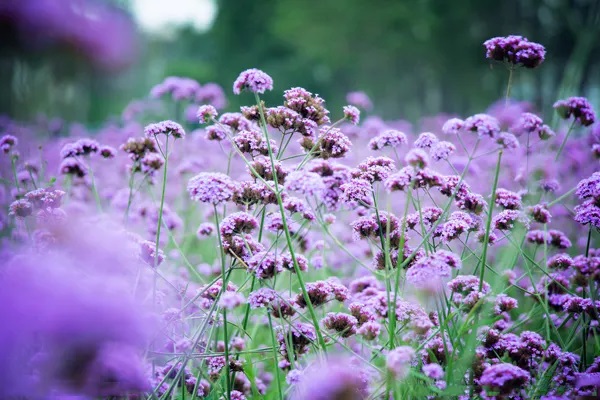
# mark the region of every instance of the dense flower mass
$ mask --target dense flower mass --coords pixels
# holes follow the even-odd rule
[[[569,98],[555,102],[553,106],[554,108],[561,118],[568,119],[572,117],[575,122],[577,122],[583,126],[591,126],[596,120],[596,116],[591,105],[585,97],[571,97]]]
[[[273,90],[273,79],[263,71],[254,68],[243,71],[234,82],[233,89],[234,94],[240,94],[244,89],[254,93],[259,93],[261,94],[268,90]]]
[[[529,41],[526,37],[511,35],[506,37],[495,37],[483,42],[486,49],[486,57],[491,60],[502,61],[518,66],[523,66],[527,68],[533,68],[537,67],[544,61],[546,53],[545,48],[541,44]]]
[[[250,91],[257,96],[239,109],[223,110],[227,102],[220,87],[181,77],[168,77],[152,89],[150,98],[123,111],[123,124],[108,123],[91,136],[80,126],[72,126],[73,135],[41,138],[38,123],[2,118],[0,148],[0,318],[1,399],[91,398],[314,399],[470,398],[483,400],[597,398],[600,394],[596,378],[600,371],[600,235],[600,136],[590,102],[577,97],[557,102],[555,109],[564,120],[550,127],[532,105],[505,100],[470,116],[438,115],[413,124],[359,113],[374,109],[364,92],[349,93],[344,109],[328,110],[322,97],[298,86],[285,91],[278,101],[259,96],[274,87],[272,79],[261,70],[249,69],[236,79],[233,92]],[[545,59],[544,48],[516,35],[487,41],[488,57],[514,66],[535,67]],[[169,119],[171,110],[186,106],[184,125]],[[185,135],[185,146],[171,144]]]

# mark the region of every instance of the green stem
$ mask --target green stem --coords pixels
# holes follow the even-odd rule
[[[512,84],[513,78],[514,66],[511,64],[509,67],[509,75],[508,82],[506,90],[505,99],[505,105],[507,106],[509,103],[510,96],[510,92]]]
[[[575,124],[575,119],[571,124],[563,141],[560,146],[555,158],[555,161],[557,161],[573,129]]]
[[[161,199],[159,208],[159,212],[155,242],[154,272],[153,285],[153,304],[156,305],[157,272],[158,263],[159,245],[162,222],[164,204],[166,192],[167,175],[168,163],[168,147],[169,137],[167,134],[166,138],[165,151],[163,154],[165,160],[163,172],[163,178],[161,195]],[[156,138],[157,144],[159,140]]]
[[[481,266],[479,286],[479,291],[481,291],[483,286],[485,269],[487,257],[487,251],[489,247],[488,241],[489,241],[493,213],[499,176],[501,161],[503,150],[500,150],[498,156],[495,173],[491,196],[488,206],[488,215],[486,223],[486,227],[483,244],[483,251],[481,259]]]
[[[282,400],[283,398],[282,385],[281,387],[280,377],[278,369],[278,365],[277,361],[278,355],[277,351],[278,347],[277,342],[275,338],[271,315],[268,310],[267,313],[269,324],[269,329],[272,342],[273,360],[274,363],[273,372],[276,381],[279,399]]]

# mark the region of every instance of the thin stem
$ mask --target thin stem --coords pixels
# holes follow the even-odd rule
[[[486,227],[483,244],[482,263],[480,274],[479,291],[481,292],[483,286],[484,278],[485,268],[487,257],[487,252],[489,245],[488,241],[490,236],[491,225],[493,213],[499,176],[501,160],[503,152],[503,150],[500,150],[498,156],[495,173],[491,196],[488,206],[488,215],[486,223]]]
[[[508,82],[506,90],[505,99],[505,105],[507,106],[509,103],[510,96],[510,92],[512,84],[513,78],[514,66],[511,64],[509,67],[509,75]]]
[[[569,128],[562,143],[561,144],[555,158],[555,161],[557,161],[573,129],[575,124],[575,120],[574,120],[569,127]]]
[[[163,172],[163,178],[161,195],[161,199],[159,209],[156,238],[155,239],[155,244],[154,267],[153,290],[153,304],[156,305],[156,297],[157,275],[158,259],[159,249],[159,245],[162,222],[164,203],[166,192],[167,173],[168,165],[168,150],[169,136],[167,135],[165,147],[166,149],[163,155],[165,160]],[[158,139],[156,139],[156,140],[158,144]]]

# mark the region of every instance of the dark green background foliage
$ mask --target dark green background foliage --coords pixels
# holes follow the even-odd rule
[[[275,79],[275,90],[265,98],[271,104],[281,101],[281,91],[293,86],[302,86],[323,96],[333,110],[342,106],[347,91],[363,90],[371,96],[377,113],[387,118],[415,120],[419,117],[444,112],[465,115],[483,110],[501,95],[508,75],[501,64],[492,65],[486,60],[482,42],[490,37],[520,34],[547,47],[547,60],[537,71],[525,70],[517,72],[513,97],[533,99],[540,110],[547,110],[556,98],[565,95],[585,95],[596,101],[600,94],[600,0],[249,0],[219,0],[217,17],[210,30],[202,34],[189,27],[180,27],[170,39],[144,36],[140,42],[140,54],[134,65],[117,73],[99,72],[75,56],[53,48],[41,53],[10,44],[10,32],[1,31],[3,39],[0,45],[0,111],[22,119],[40,113],[96,123],[119,113],[132,98],[145,97],[151,86],[169,75],[189,76],[203,83],[210,81],[218,82],[230,93],[232,82],[241,70],[253,67],[263,69]],[[230,95],[230,109],[239,106],[239,100]],[[119,1],[126,10],[128,1]]]

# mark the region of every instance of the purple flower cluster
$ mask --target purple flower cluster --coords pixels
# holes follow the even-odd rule
[[[544,46],[540,44],[529,41],[526,37],[511,35],[506,37],[495,37],[483,42],[486,49],[486,57],[491,60],[502,61],[506,62],[515,66],[523,66],[527,68],[533,68],[537,67],[544,61],[546,53]]]
[[[560,117],[564,119],[569,119],[572,117],[575,122],[577,122],[583,126],[591,126],[596,120],[596,116],[591,105],[587,99],[583,97],[569,97],[569,98],[555,102],[553,106]]]
[[[273,81],[271,77],[261,70],[253,68],[254,69],[249,69],[242,72],[235,81],[233,85],[233,90],[234,94],[240,94],[243,90],[247,90],[251,92],[261,94],[268,90],[273,90]]]

